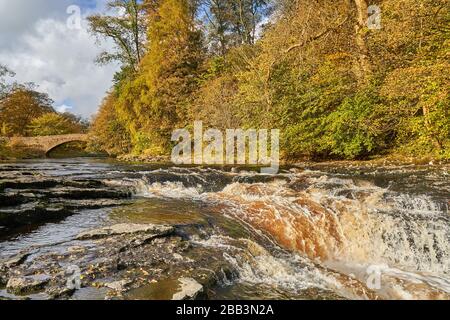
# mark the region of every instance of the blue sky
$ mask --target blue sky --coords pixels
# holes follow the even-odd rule
[[[15,81],[24,82],[34,82],[39,86],[39,90],[46,92],[55,100],[55,108],[72,112],[87,118],[94,114],[106,92],[111,86],[111,81],[114,73],[117,69],[117,65],[99,66],[93,62],[102,49],[96,44],[95,38],[87,32],[86,20],[82,19],[81,29],[68,28],[67,21],[70,16],[67,12],[68,6],[75,5],[80,6],[82,17],[104,10],[105,0],[0,0],[0,64],[6,65],[16,73]],[[111,48],[112,44],[103,42],[102,48]]]

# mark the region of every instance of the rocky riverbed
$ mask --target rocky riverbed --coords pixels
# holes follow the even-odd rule
[[[6,165],[0,167],[0,225],[3,229],[3,233],[28,226],[62,219],[80,210],[115,206],[126,203],[133,195],[130,189],[109,186],[100,179],[86,179],[82,177],[66,177],[48,176],[43,172],[31,170],[17,166]]]
[[[448,275],[450,257],[448,213],[449,170],[446,166],[432,168],[418,167],[362,167],[347,169],[342,167],[298,168],[285,169],[276,176],[262,175],[248,168],[181,168],[159,165],[130,165],[95,159],[40,160],[0,164],[0,299],[177,299],[402,299],[407,298],[446,299],[450,298],[450,279]],[[373,287],[371,269],[379,271],[381,288]]]
[[[0,296],[11,299],[22,298],[66,299],[78,296],[85,298],[91,296],[103,298],[123,298],[127,296],[140,295],[139,290],[151,293],[148,298],[161,298],[194,299],[207,296],[207,290],[219,282],[221,277],[231,273],[218,252],[214,254],[193,244],[189,239],[203,237],[208,233],[206,225],[186,224],[181,225],[169,224],[140,224],[124,223],[85,231],[59,242],[50,243],[43,248],[38,245],[22,250],[17,254],[0,259],[0,287],[4,288]],[[135,190],[131,186],[120,186],[101,176],[96,177],[96,172],[90,172],[85,176],[86,172],[75,172],[62,177],[48,168],[23,167],[18,165],[2,165],[0,169],[0,231],[3,238],[7,239],[26,230],[32,232],[49,223],[56,223],[85,210],[99,209],[111,207],[123,207],[129,205]],[[68,282],[74,271],[80,274],[81,283],[78,288],[71,286]],[[163,285],[164,293],[157,287]]]
[[[0,284],[6,287],[4,294],[5,298],[27,297],[32,298],[37,296],[47,299],[65,299],[79,296],[83,297],[84,293],[112,299],[137,298],[145,291],[147,299],[196,299],[208,297],[208,290],[227,278],[233,277],[230,267],[223,260],[219,249],[213,254],[208,250],[194,244],[185,237],[187,230],[191,236],[204,237],[206,230],[195,226],[181,226],[143,224],[120,224],[108,227],[87,231],[78,235],[65,250],[55,250],[40,255],[37,250],[25,251],[0,263]],[[82,275],[78,289],[75,283],[69,283],[74,271]]]

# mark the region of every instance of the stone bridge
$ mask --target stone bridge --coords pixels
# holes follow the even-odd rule
[[[51,151],[56,148],[67,143],[74,142],[88,142],[88,134],[69,134],[67,135],[44,136],[32,137],[17,137],[6,139],[12,144],[25,147],[43,152],[47,155]]]

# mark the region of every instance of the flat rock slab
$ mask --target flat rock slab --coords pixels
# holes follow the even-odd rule
[[[112,226],[93,230],[81,233],[77,236],[76,240],[84,240],[99,239],[113,236],[126,235],[143,234],[147,234],[152,235],[156,237],[161,236],[166,236],[172,234],[176,229],[172,226],[163,225],[143,224],[118,224]]]
[[[32,254],[29,253],[22,253],[24,254],[20,254],[13,257],[3,263],[0,263],[0,265],[4,265],[7,269],[8,268],[16,267],[25,262],[27,258]]]
[[[59,204],[67,208],[72,210],[87,209],[96,209],[126,205],[128,200],[101,199],[91,200],[68,200],[62,199],[53,203]]]
[[[104,284],[104,287],[115,290],[115,291],[122,292],[127,290],[127,286],[133,283],[131,282],[133,281],[125,280],[120,280],[122,281],[117,281],[110,283],[108,283]]]
[[[179,281],[181,285],[181,289],[173,296],[172,300],[178,301],[189,300],[196,300],[202,293],[203,295],[204,290],[203,286],[200,284],[195,280],[191,278],[180,278]]]
[[[44,289],[45,285],[48,284],[51,279],[45,275],[38,275],[40,276],[20,277],[16,277],[10,278],[7,284],[7,291],[12,294],[19,295],[28,294],[40,291],[40,290]]]

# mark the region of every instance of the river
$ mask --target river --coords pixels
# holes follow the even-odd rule
[[[450,299],[450,165],[396,165],[308,164],[283,169],[275,176],[261,174],[250,168],[184,168],[167,165],[122,164],[110,159],[53,159],[0,163],[0,297],[10,299],[171,299],[186,287],[197,288],[194,297],[208,299]],[[68,269],[74,266],[79,269],[82,281],[79,288],[66,290]],[[98,233],[114,226],[122,226],[118,232]],[[138,226],[151,226],[142,232]]]

